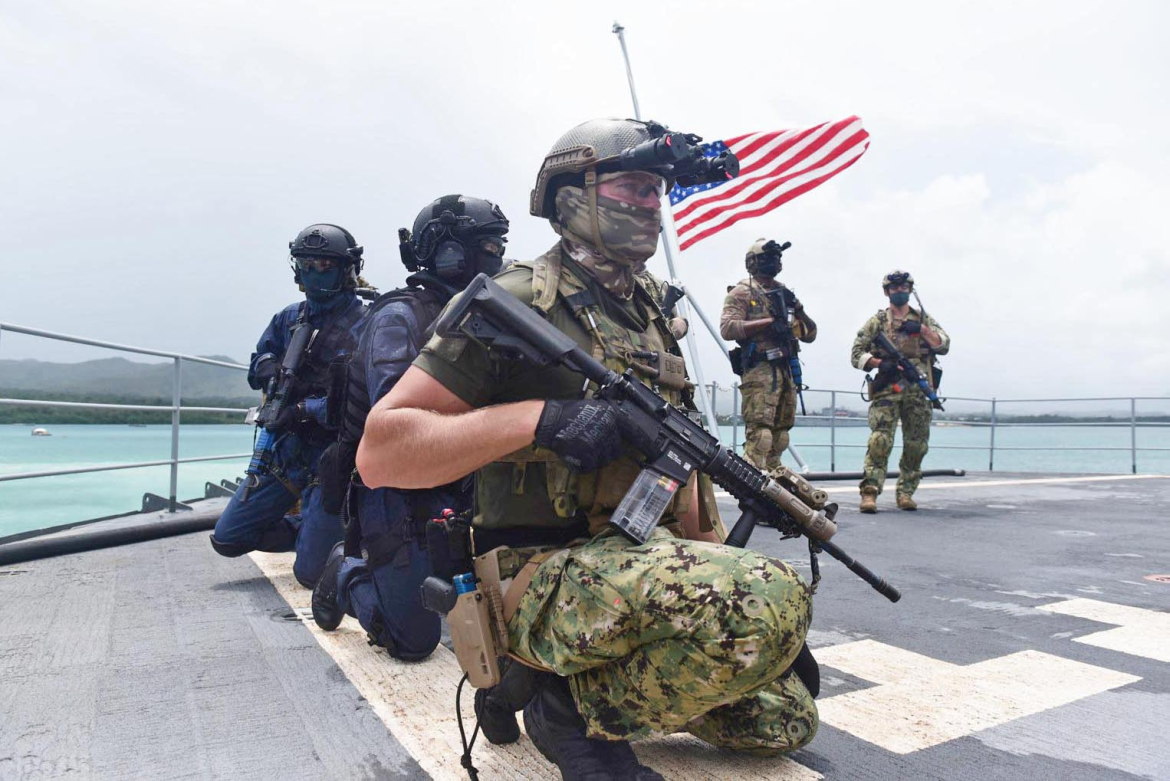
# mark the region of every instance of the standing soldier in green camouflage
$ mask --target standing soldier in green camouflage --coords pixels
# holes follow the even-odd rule
[[[902,421],[903,447],[896,487],[896,501],[899,509],[912,511],[918,508],[912,497],[921,479],[921,464],[927,452],[932,414],[931,402],[917,385],[903,381],[890,384],[871,394],[868,420],[871,431],[864,463],[864,476],[859,486],[861,495],[860,512],[876,513],[876,498],[882,491],[898,421]],[[935,390],[941,375],[933,357],[949,352],[950,338],[932,317],[909,306],[909,299],[915,281],[908,272],[897,270],[883,277],[882,288],[891,304],[868,319],[859,331],[852,347],[851,360],[855,367],[863,371],[880,368],[889,355],[875,354],[874,339],[883,330],[900,352],[913,363]]]
[[[776,247],[776,243],[760,238],[747,250],[746,266],[750,276],[728,290],[721,317],[720,330],[722,338],[740,343],[742,412],[746,426],[745,459],[764,471],[780,466],[781,456],[789,444],[789,433],[795,422],[798,389],[794,383],[787,354],[776,333],[765,291],[781,289],[789,302],[793,336],[806,344],[814,341],[817,334],[816,324],[805,311],[802,303],[775,278],[782,268],[780,251],[765,251],[765,246]]]
[[[685,730],[717,746],[771,755],[792,751],[811,741],[819,724],[812,692],[817,680],[798,660],[811,617],[811,591],[788,564],[756,552],[717,544],[718,517],[710,481],[698,476],[667,505],[661,524],[641,546],[615,532],[608,520],[640,472],[642,456],[620,438],[617,403],[595,398],[578,374],[559,365],[543,366],[517,361],[466,338],[437,335],[398,383],[370,412],[356,461],[366,486],[429,488],[476,471],[475,555],[512,547],[503,610],[511,656],[518,659],[476,711],[494,722],[484,733],[495,743],[518,739],[518,729],[505,730],[502,717],[523,706],[527,734],[569,781],[660,781],[662,776],[639,763],[628,741]],[[654,150],[686,139],[654,123],[616,119],[588,121],[564,134],[543,161],[531,199],[531,214],[550,220],[559,240],[535,261],[513,263],[495,281],[612,369],[630,372],[678,406],[692,406],[682,353],[641,270],[658,245],[662,197],[677,171],[655,162]],[[512,675],[530,676],[541,669],[535,686],[508,683]],[[536,554],[542,544],[556,551]]]

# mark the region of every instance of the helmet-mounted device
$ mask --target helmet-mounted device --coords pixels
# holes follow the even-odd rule
[[[496,273],[499,264],[493,264],[490,258],[502,259],[509,223],[499,206],[487,200],[463,195],[449,195],[436,200],[420,211],[411,230],[399,228],[399,248],[403,264],[411,273],[426,268],[445,280],[460,280],[479,272]],[[494,270],[486,266],[497,265]]]
[[[912,290],[914,285],[914,280],[912,276],[909,272],[901,270],[895,270],[883,276],[882,285],[883,290],[887,290],[892,287],[908,284]]]
[[[738,158],[728,150],[713,157],[706,156],[700,144],[701,136],[670,131],[664,124],[628,119],[598,119],[578,125],[559,139],[543,160],[530,201],[530,213],[536,216],[553,217],[556,189],[571,184],[587,184],[586,175],[628,171],[645,171],[663,176],[669,189],[676,183],[685,186],[730,180],[739,174]]]

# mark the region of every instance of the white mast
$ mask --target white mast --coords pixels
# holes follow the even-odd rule
[[[699,359],[696,341],[688,336],[683,338],[689,354],[691,367],[696,385],[695,399],[706,420],[710,432],[719,438],[718,423],[713,406],[704,393],[706,385]],[[677,235],[670,206],[668,194],[664,194],[662,201],[662,222],[661,226],[662,240],[669,276],[673,284],[682,285],[678,279],[673,258],[673,246],[677,246]],[[626,44],[624,37],[624,27],[615,21],[612,30],[618,37],[624,59],[634,111],[635,120],[642,120]],[[677,304],[679,315],[685,319],[688,315],[685,301],[681,299]]]

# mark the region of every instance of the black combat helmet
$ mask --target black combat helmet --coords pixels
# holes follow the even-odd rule
[[[301,271],[296,262],[296,258],[334,258],[349,267],[343,275],[344,283],[351,287],[356,285],[358,276],[363,268],[363,249],[349,231],[337,225],[323,223],[311,225],[301,230],[289,245],[295,282],[303,287]]]
[[[422,209],[416,218],[411,232],[400,228],[400,249],[404,265],[412,272],[425,269],[448,283],[467,284],[478,272],[493,275],[500,270],[509,223],[499,206],[489,200],[456,194],[437,199]]]

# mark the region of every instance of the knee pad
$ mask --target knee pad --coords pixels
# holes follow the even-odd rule
[[[235,558],[247,554],[254,549],[250,546],[238,543],[227,543],[218,541],[213,534],[209,536],[210,544],[217,554],[230,558]]]

